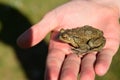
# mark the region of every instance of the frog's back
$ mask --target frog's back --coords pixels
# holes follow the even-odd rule
[[[76,30],[76,34],[81,38],[88,38],[86,39],[94,38],[98,37],[103,36],[103,32],[95,28],[90,27],[92,26],[87,26],[86,24],[86,26],[79,28],[80,27],[76,28],[77,29],[73,31],[75,32]]]

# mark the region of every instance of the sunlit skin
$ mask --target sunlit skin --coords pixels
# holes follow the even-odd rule
[[[46,14],[41,21],[34,25],[20,36],[17,41],[18,45],[21,47],[26,48],[31,47],[35,45],[45,38],[44,37],[48,34],[48,33],[52,31],[49,44],[49,50],[47,58],[46,65],[45,79],[48,80],[77,80],[77,76],[79,72],[80,74],[80,80],[94,80],[96,74],[100,76],[104,75],[108,70],[109,68],[113,57],[117,51],[119,46],[120,40],[120,34],[119,15],[119,9],[116,7],[109,7],[107,4],[106,7],[104,3],[104,5],[87,0],[73,0],[58,7]],[[57,36],[60,29],[63,28],[65,29],[70,28],[74,28],[79,26],[83,26],[84,25],[90,25],[103,31],[106,39],[106,43],[105,46],[101,52],[97,53],[97,52],[90,54],[88,54],[81,59],[81,58],[74,54],[71,54],[70,47],[68,44],[62,43],[56,39],[56,35]]]

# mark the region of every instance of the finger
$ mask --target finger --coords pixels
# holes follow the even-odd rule
[[[96,74],[98,74],[100,76],[104,75],[107,71],[108,70],[112,60],[112,55],[109,54],[112,54],[108,51],[110,50],[104,50],[106,51],[102,51],[97,57],[97,59],[95,65],[95,70]]]
[[[58,49],[54,49],[50,51],[47,58],[46,66],[45,79],[46,80],[58,80],[61,67],[64,60],[65,56],[64,52],[58,50]]]
[[[57,26],[57,22],[56,18],[55,13],[53,10],[52,12],[48,13],[40,22],[34,25],[26,31],[18,38],[17,43],[19,46],[25,48],[30,47],[35,45],[43,39],[47,34],[49,32]]]
[[[117,41],[111,40],[111,39],[105,44],[109,47],[107,47],[100,52],[97,56],[97,59],[95,65],[95,70],[96,74],[100,75],[98,76],[103,76],[108,70],[112,61],[113,56],[114,56],[117,51],[119,47],[119,42]]]
[[[69,51],[68,45],[66,45],[62,43],[59,42],[56,38],[57,32],[52,32],[54,33],[51,33],[50,43],[49,47],[49,51],[46,64],[46,65],[45,80],[58,80],[60,71],[64,60],[65,56]]]
[[[98,76],[103,76],[108,70],[112,61],[113,56],[113,52],[108,49],[109,50],[106,50],[102,51],[99,55],[98,53],[97,59],[95,65],[95,70],[96,74],[100,75]]]
[[[81,67],[80,76],[80,80],[94,80],[95,76],[94,67],[94,63],[96,59],[96,53],[90,53],[86,55],[85,56],[82,60]]]
[[[80,57],[79,57],[75,54],[69,54],[64,62],[61,73],[60,78],[60,80],[77,80],[78,72],[79,72],[80,62]]]

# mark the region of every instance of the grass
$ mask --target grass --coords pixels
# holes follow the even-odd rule
[[[4,43],[0,42],[0,80],[27,80],[24,74],[22,69],[21,69],[20,65],[15,56],[13,53],[15,53],[12,47]]]
[[[34,24],[40,20],[47,12],[51,10],[57,6],[62,4],[63,3],[67,2],[67,0],[33,0],[35,1],[29,0],[0,0],[0,80],[43,80],[44,72],[45,62],[47,47],[48,47],[46,43],[44,41],[42,42],[38,45],[32,48],[24,50],[17,47],[16,42],[16,40],[19,35],[33,24]],[[110,68],[108,72],[105,76],[102,77],[96,76],[96,80],[119,80],[120,78],[119,74],[120,72],[120,56],[119,52],[120,52],[119,50],[118,53],[114,56],[113,61]],[[43,54],[44,52],[45,54],[45,55]]]

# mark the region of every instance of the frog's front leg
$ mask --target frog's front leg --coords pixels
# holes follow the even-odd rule
[[[90,47],[86,44],[81,44],[81,46],[76,48],[74,47],[71,48],[73,52],[74,53],[78,55],[79,56],[83,56],[84,55],[89,51]]]
[[[82,57],[84,53],[81,53],[80,50],[73,47],[71,49],[73,53],[77,55],[78,57]]]

